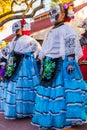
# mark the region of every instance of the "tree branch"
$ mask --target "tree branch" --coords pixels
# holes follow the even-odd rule
[[[21,19],[23,15],[21,14],[22,15],[18,15],[10,16],[7,18],[3,20],[2,21],[1,23],[0,21],[0,28],[2,26],[9,21],[16,19]],[[37,11],[45,7],[44,6],[44,5],[42,1],[41,1],[40,5],[38,7],[34,8],[32,12],[29,14],[25,15],[25,18],[33,18],[33,17]],[[15,12],[10,12],[13,13],[15,14]],[[18,12],[17,10],[16,13]],[[20,10],[19,12],[21,12]],[[22,9],[22,11],[23,11],[23,10]]]

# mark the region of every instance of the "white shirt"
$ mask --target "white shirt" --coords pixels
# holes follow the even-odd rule
[[[73,54],[79,55],[80,55],[81,58],[82,54],[82,50],[80,44],[78,42],[76,33],[75,33],[71,27],[65,24],[65,25],[60,26],[49,31],[46,35],[43,42],[41,50],[39,54],[39,58],[42,59],[46,56],[48,56],[52,58],[56,58],[63,57],[64,59],[65,55]],[[79,54],[78,53],[77,49],[78,51],[79,49]]]
[[[29,36],[25,35],[21,36],[20,38],[17,38],[19,39],[15,41],[15,39],[14,41],[15,37],[12,41],[13,42],[8,43],[7,47],[9,50],[10,53],[13,49],[16,53],[17,52],[22,53],[23,54],[27,52],[33,52],[38,53],[36,52],[40,51],[41,47],[39,43],[33,38]]]

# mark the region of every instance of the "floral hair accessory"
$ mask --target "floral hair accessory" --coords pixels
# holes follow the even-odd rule
[[[30,34],[31,26],[28,22],[27,24],[27,21],[24,19],[21,20],[22,30],[22,34],[24,35],[28,35],[29,37]]]
[[[64,9],[68,9],[69,5],[70,4],[64,4],[63,8],[64,6]]]
[[[24,19],[22,19],[21,22],[22,25],[26,24],[26,20]]]

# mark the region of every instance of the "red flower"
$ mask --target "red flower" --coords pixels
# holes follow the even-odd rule
[[[71,20],[72,19],[69,18],[65,19],[64,23],[65,22],[70,22]]]
[[[23,19],[20,21],[22,25],[26,24],[26,23],[25,19]]]

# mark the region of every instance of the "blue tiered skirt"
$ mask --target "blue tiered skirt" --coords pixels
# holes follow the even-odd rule
[[[32,119],[32,124],[38,125],[39,127],[50,128],[58,129],[62,129],[66,127],[71,127],[72,125],[81,124],[87,119],[87,116],[85,110],[85,97],[86,85],[83,79],[79,69],[77,63],[72,61],[72,63],[75,68],[75,69],[71,75],[68,74],[66,70],[66,68],[69,62],[68,63],[66,58],[64,62],[61,60],[58,65],[56,78],[54,80],[51,86],[40,86],[40,84],[37,88],[36,101],[34,112],[34,115]]]
[[[4,105],[5,107],[6,96],[6,92],[8,83],[5,84],[2,80],[0,83],[0,113],[3,113],[5,108]]]
[[[11,119],[18,118],[22,118],[28,116],[32,116],[33,114],[34,107],[35,103],[35,93],[37,85],[39,85],[39,79],[37,67],[36,61],[33,54],[29,53],[23,57],[16,72],[14,77],[8,82],[9,81],[6,81],[2,84],[4,84],[4,90],[3,92],[5,93],[6,97],[1,96],[3,97],[1,98],[4,98],[1,106],[2,111],[4,111],[5,118]]]

